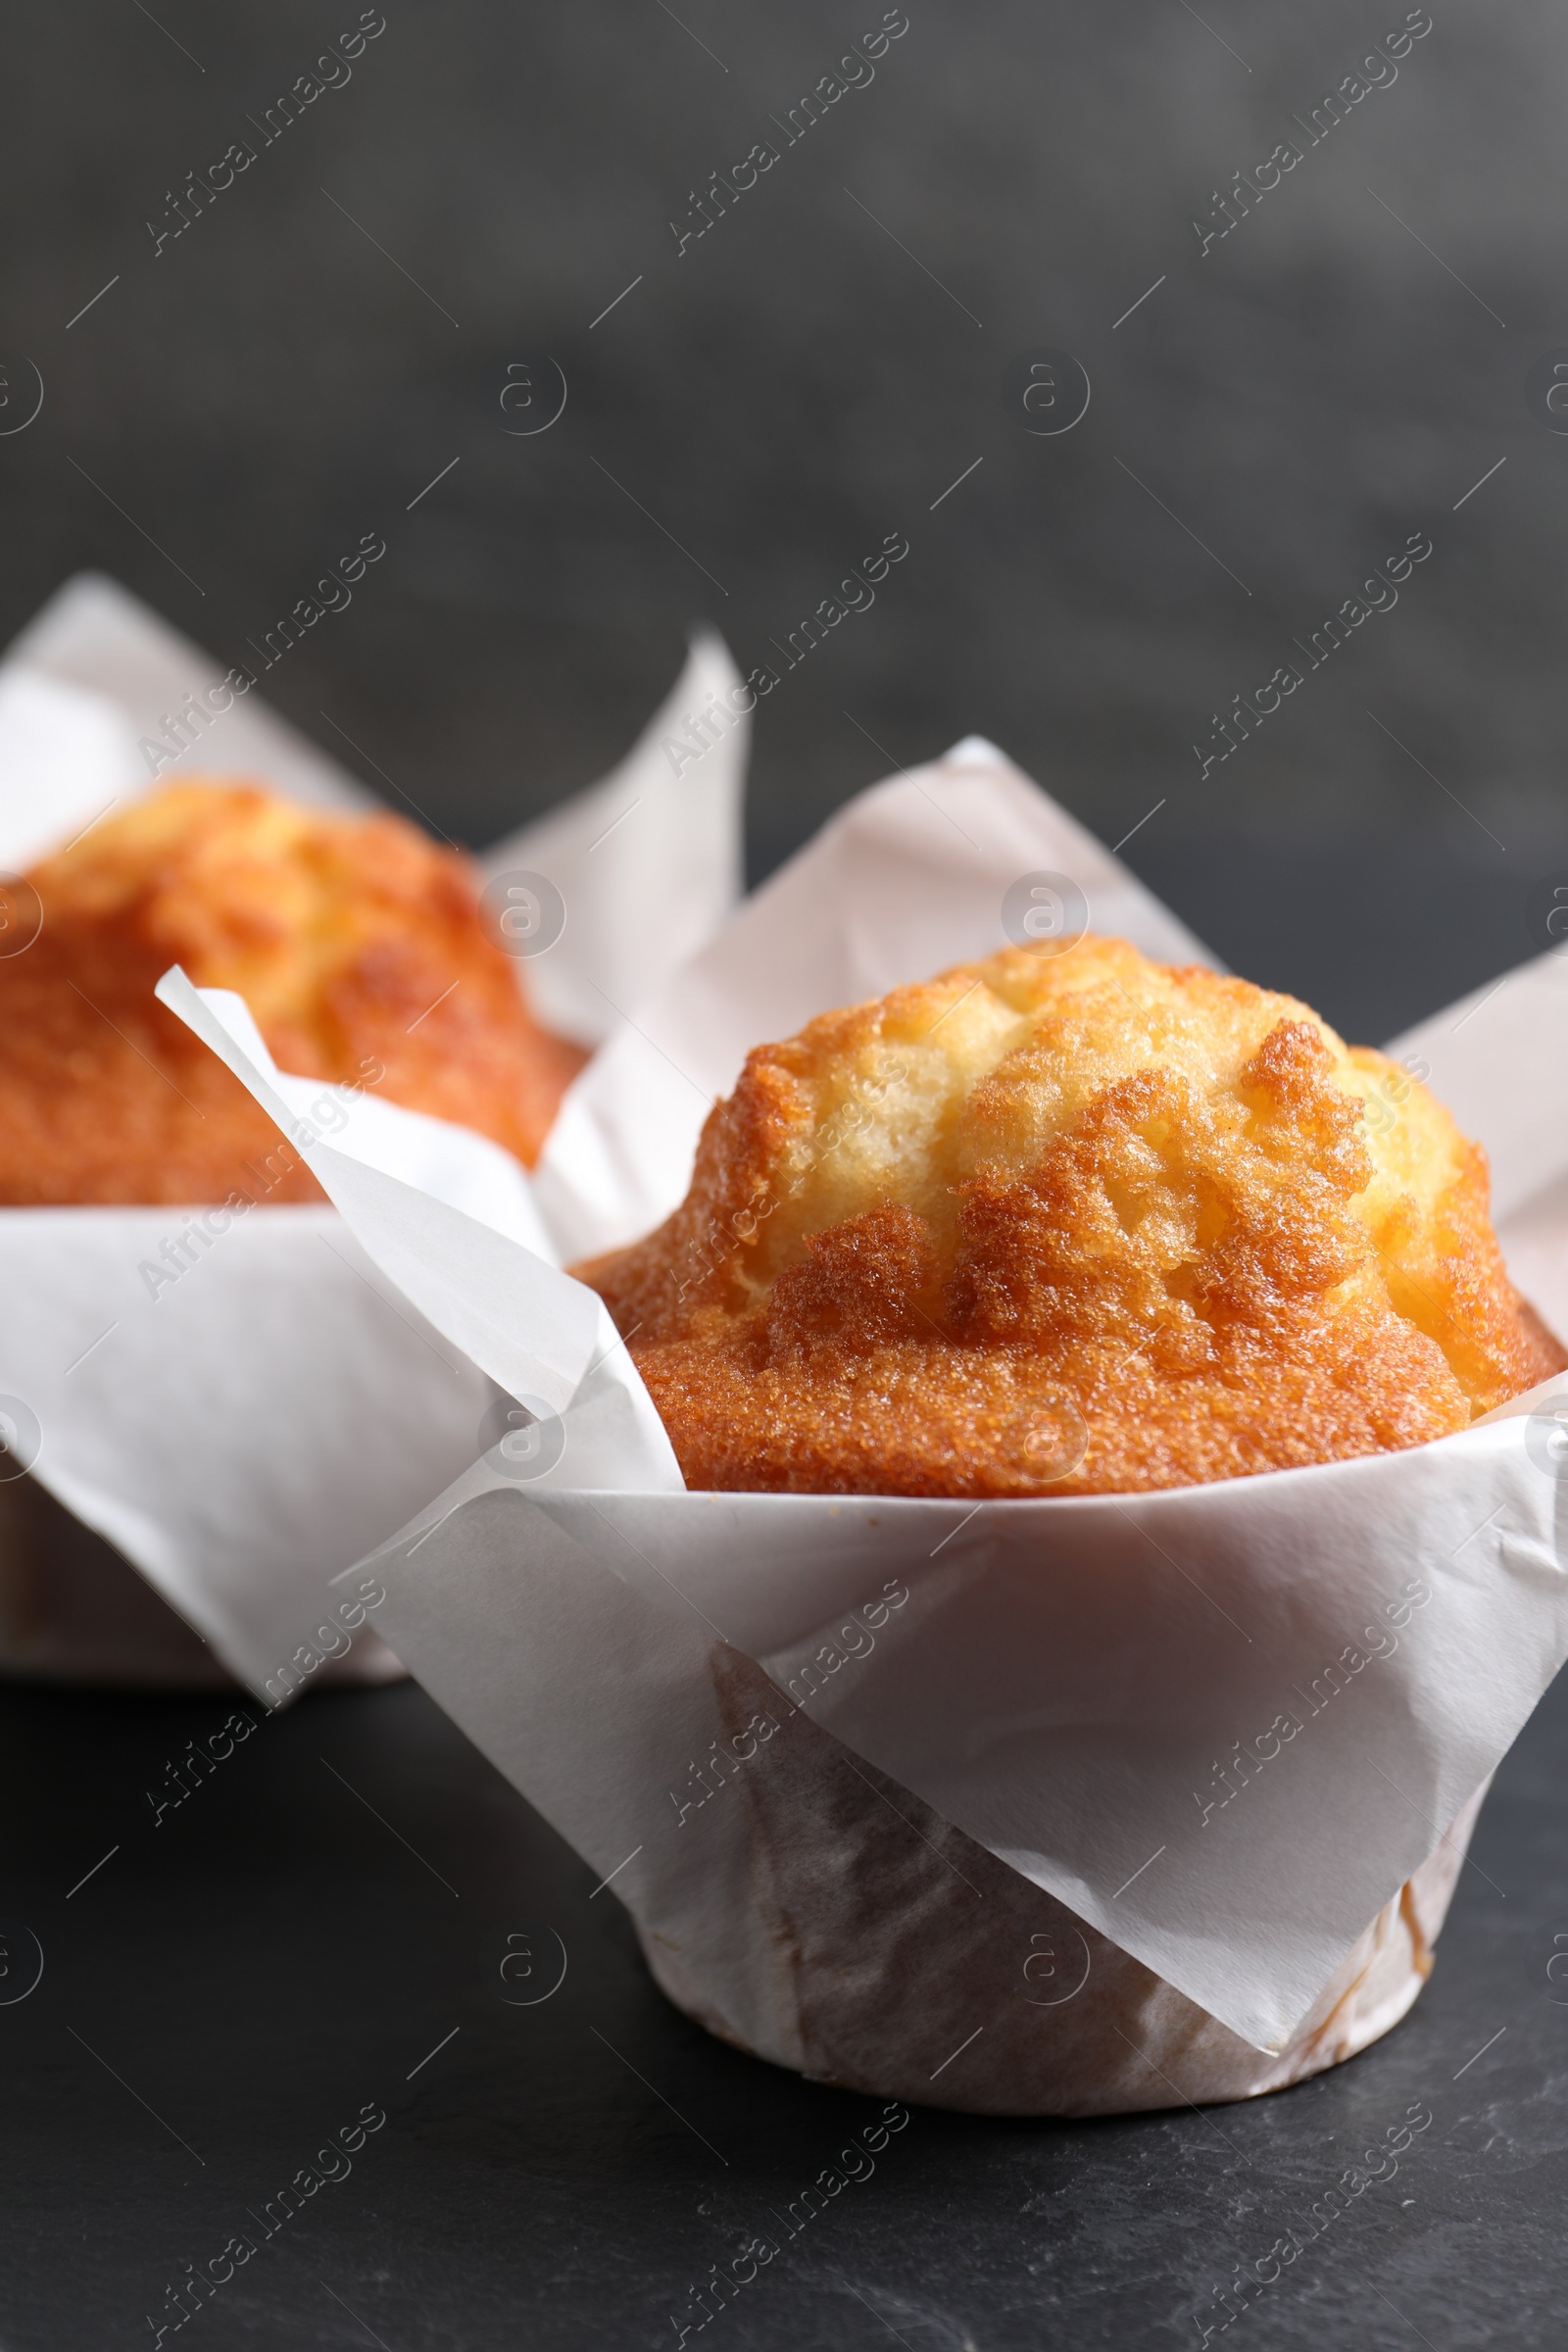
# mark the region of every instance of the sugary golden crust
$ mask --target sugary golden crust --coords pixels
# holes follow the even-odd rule
[[[348,818],[307,810],[254,786],[173,785],[102,823],[27,876],[42,906],[42,929],[26,951],[0,959],[0,1203],[209,1202],[262,1182],[270,1201],[319,1199],[318,1187],[235,1079],[151,994],[162,971],[178,961],[196,984],[243,993],[279,1066],[323,1081],[369,1083],[392,1102],[477,1128],[531,1163],[581,1054],[536,1026],[518,995],[513,962],[484,937],[470,865],[392,814]]]
[[[1510,1287],[1489,1221],[1486,1160],[1416,1079],[1375,1052],[1349,1050],[1303,1004],[1202,968],[1156,966],[1117,940],[1089,939],[1060,955],[1014,950],[812,1022],[795,1039],[752,1053],[734,1094],[709,1116],[687,1200],[656,1235],[577,1269],[610,1303],[693,1487],[993,1496],[1129,1491],[1189,1484],[1406,1446],[1452,1432],[1568,1361]]]

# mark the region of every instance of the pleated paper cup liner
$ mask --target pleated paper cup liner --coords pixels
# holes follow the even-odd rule
[[[326,1586],[472,1460],[492,1388],[382,1284],[333,1210],[274,1205],[267,1165],[251,1171],[249,1206],[0,1208],[0,1672],[101,1683],[197,1689],[236,1678],[261,1695],[397,1671],[385,1650],[340,1657]],[[669,699],[614,771],[498,842],[478,860],[488,897],[510,893],[520,985],[543,1024],[586,1048],[710,938],[738,899],[748,695],[720,642],[701,631]],[[19,875],[111,810],[183,778],[254,779],[303,804],[365,814],[386,804],[265,707],[265,676],[244,685],[109,580],[85,574],[61,590],[0,662],[0,955],[26,952]],[[368,1097],[362,1102],[390,1165],[549,1255],[554,1248],[520,1166],[487,1138]],[[346,1090],[296,1080],[295,1110],[324,1133],[344,1129]],[[665,742],[703,709],[711,731],[672,760]]]
[[[746,2013],[772,2021],[767,2046],[758,2047],[688,1967],[678,1943],[632,1912],[649,1972],[672,2003],[718,2037],[819,2082],[879,2096],[982,2114],[1073,2117],[1239,2100],[1287,2086],[1356,2055],[1405,2017],[1425,1982],[1485,1790],[1477,1791],[1434,1850],[1362,1932],[1277,2057],[1260,2052],[1065,1906],[803,1717],[769,1744],[758,1768],[736,1777],[733,1800],[745,1814],[750,1883],[735,1938],[766,1978]],[[710,1659],[719,1708],[732,1741],[780,1696],[748,1659],[716,1644]]]
[[[686,2012],[760,2057],[882,2095],[995,2113],[1093,2113],[1254,2095],[1340,2061],[1389,2030],[1420,1988],[1483,1789],[1568,1651],[1568,1376],[1436,1444],[1163,1492],[1007,1500],[687,1491],[663,1426],[601,1299],[541,1255],[388,1166],[367,1120],[326,1141],[264,1061],[243,1004],[170,973],[159,990],[296,1143],[377,1273],[495,1390],[476,1460],[335,1586],[630,1913],[658,1983]],[[683,1197],[705,1105],[733,1083],[745,1051],[812,1015],[996,949],[1019,888],[1178,961],[1202,952],[1100,848],[989,747],[974,743],[855,801],[601,1052],[563,1106],[534,1192],[562,1254],[614,1247],[651,1227]],[[1549,955],[1401,1042],[1493,1157],[1499,1235],[1520,1285],[1561,1329],[1568,1273],[1568,972]]]

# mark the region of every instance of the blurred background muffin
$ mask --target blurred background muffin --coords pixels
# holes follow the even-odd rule
[[[585,1056],[534,1021],[518,991],[515,963],[485,936],[471,865],[392,813],[358,819],[307,809],[258,787],[182,781],[105,820],[27,875],[39,934],[26,953],[0,961],[0,1204],[207,1202],[263,1178],[270,1201],[320,1199],[319,1191],[235,1079],[152,996],[159,975],[176,961],[196,984],[243,994],[280,1068],[325,1081],[368,1085],[391,1102],[479,1130],[531,1165],[564,1088]]]

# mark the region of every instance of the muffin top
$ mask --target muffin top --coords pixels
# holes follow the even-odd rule
[[[280,1174],[276,1131],[227,1070],[152,996],[157,978],[177,961],[197,985],[241,992],[279,1066],[310,1078],[370,1085],[392,1102],[476,1128],[531,1162],[581,1054],[537,1027],[518,994],[514,965],[483,933],[472,866],[393,814],[347,817],[305,808],[254,785],[173,784],[105,820],[27,875],[42,923],[30,946],[0,959],[0,1201],[11,1203],[221,1201],[259,1161],[269,1200],[319,1199],[315,1181],[290,1152]]]
[[[1200,967],[1156,965],[1119,940],[1091,938],[1061,952],[1011,950],[811,1022],[789,1042],[759,1048],[705,1126],[687,1200],[647,1240],[573,1269],[607,1300],[668,1430],[689,1487],[994,1497],[1131,1491],[1190,1484],[1401,1447],[1453,1432],[1568,1361],[1509,1283],[1489,1220],[1486,1158],[1417,1080],[1378,1052],[1348,1048],[1303,1004]]]

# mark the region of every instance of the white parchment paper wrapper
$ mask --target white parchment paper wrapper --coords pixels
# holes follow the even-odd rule
[[[757,1712],[775,1707],[780,1755],[805,1721],[932,1850],[955,1835],[1054,1904],[1042,1934],[1072,1935],[1184,2000],[1187,2043],[1200,2011],[1229,2039],[1196,2095],[1232,2096],[1289,2077],[1236,2053],[1292,2051],[1296,2073],[1345,2054],[1407,2006],[1426,1963],[1415,1933],[1390,1943],[1403,1914],[1435,1931],[1457,1855],[1435,1855],[1568,1652],[1563,1486],[1526,1442],[1534,1396],[1442,1443],[1400,1453],[1161,1494],[992,1503],[684,1493],[623,1348],[605,1352],[598,1300],[516,1247],[407,1187],[369,1191],[359,1168],[303,1138],[312,1164],[376,1266],[503,1387],[561,1415],[560,1444],[519,1467],[494,1448],[370,1563],[387,1594],[379,1619],[415,1673],[629,1903],[662,1980],[690,2009],[768,2054],[802,2064],[800,1935],[771,1928],[760,1883],[781,1873],[779,1835],[759,1830],[766,1751]],[[746,1043],[782,1034],[816,1009],[1002,944],[1001,901],[1020,872],[1065,870],[1087,893],[1093,924],[1176,956],[1194,943],[998,754],[970,744],[944,761],[862,795],[638,1019],[652,1056],[614,1037],[556,1134],[548,1206],[560,1232],[612,1239],[662,1214],[680,1197],[706,1091],[729,1083]],[[1494,1022],[1461,1115],[1498,1152],[1500,1196],[1524,1216],[1568,1173],[1568,996],[1533,966],[1513,986],[1528,1023]],[[267,1102],[228,1006],[174,980],[160,990]],[[1303,2061],[1299,2039],[1359,1996],[1356,2031]],[[810,1848],[823,1886],[857,1844],[843,1816]],[[1556,1103],[1523,1130],[1505,1109],[1526,1083]],[[853,1927],[853,1887],[835,1916],[842,1942]]]
[[[1409,1031],[1388,1047],[1389,1054],[1430,1068],[1429,1085],[1452,1111],[1463,1131],[1484,1141],[1492,1160],[1493,1220],[1515,1283],[1568,1345],[1568,957],[1554,952],[1540,956]]]
[[[370,1549],[473,1459],[493,1384],[378,1274],[334,1209],[259,1205],[213,1238],[209,1219],[177,1283],[148,1285],[140,1269],[190,1225],[183,1211],[156,1208],[0,1209],[0,1415],[21,1422],[6,1466],[31,1466],[31,1483],[0,1480],[0,1663],[16,1669],[159,1680],[202,1671],[203,1655],[157,1612],[125,1611],[112,1593],[115,1563],[51,1516],[38,1487],[131,1562],[230,1671],[262,1693],[321,1622],[328,1579]],[[566,929],[548,954],[520,960],[520,982],[544,1020],[591,1046],[616,1009],[627,1011],[723,922],[739,893],[739,840],[749,719],[733,708],[740,679],[719,640],[702,632],[669,698],[614,773],[494,847],[485,866],[548,874],[567,902]],[[168,737],[165,720],[225,672],[108,579],[86,574],[64,587],[0,662],[0,870],[19,871],[94,821],[180,773],[256,776],[303,802],[352,810],[384,803],[270,712],[253,688],[154,777],[141,740]],[[380,1102],[295,1080],[293,1108],[328,1129],[349,1114],[387,1166],[427,1194],[549,1254],[521,1169],[482,1136]],[[717,697],[730,698],[731,723],[677,781],[662,740]]]

